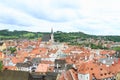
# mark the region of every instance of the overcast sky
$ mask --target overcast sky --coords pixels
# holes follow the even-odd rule
[[[0,30],[4,29],[15,30],[24,30],[36,32],[50,32],[51,27],[52,28],[56,31],[71,32],[75,32],[79,31],[90,34],[101,35],[120,35],[120,0],[0,0]]]

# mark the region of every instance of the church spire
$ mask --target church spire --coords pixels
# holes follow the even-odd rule
[[[51,34],[53,34],[53,28],[51,28]]]
[[[51,28],[51,41],[53,44],[54,40],[54,35],[53,28]]]

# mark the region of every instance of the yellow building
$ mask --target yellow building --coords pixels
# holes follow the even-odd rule
[[[117,72],[116,79],[116,80],[120,80],[120,71],[118,74]]]
[[[0,51],[2,51],[7,48],[6,44],[4,42],[0,42]]]

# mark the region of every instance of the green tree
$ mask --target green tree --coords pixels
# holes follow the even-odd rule
[[[120,47],[113,47],[113,50],[118,51],[120,51]]]
[[[3,68],[3,64],[1,60],[0,63],[0,72]]]
[[[10,53],[14,53],[16,50],[16,48],[15,47],[11,47],[8,49],[12,52]]]

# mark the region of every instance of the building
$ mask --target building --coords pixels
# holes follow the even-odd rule
[[[42,42],[47,43],[54,43],[54,36],[53,29],[51,29],[51,34],[47,34],[43,35],[42,40]]]
[[[5,55],[3,54],[5,53],[0,52],[0,60],[3,60]]]
[[[33,79],[30,73],[29,72],[19,71],[5,70],[1,72],[0,73],[0,80],[33,80]]]
[[[6,49],[7,47],[5,43],[4,42],[0,42],[0,51],[2,51]]]

